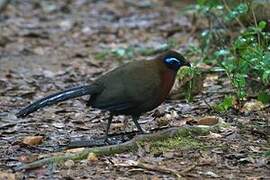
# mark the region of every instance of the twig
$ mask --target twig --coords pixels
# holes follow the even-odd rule
[[[206,100],[202,95],[202,98],[204,102],[208,107],[209,108],[214,111],[214,109]]]
[[[176,177],[178,178],[176,179],[182,179],[183,176],[187,176],[185,174],[193,169],[198,165],[196,164],[194,164],[188,167],[181,171],[180,172],[174,169],[170,169],[170,168],[158,165],[154,165],[146,163],[135,161],[130,161],[128,165],[124,164],[116,164],[117,166],[132,167],[140,168],[148,170],[157,172],[162,173],[170,174]]]
[[[177,170],[172,169],[162,166],[153,165],[140,162],[139,162],[135,165],[133,165],[133,167],[137,167],[145,169],[152,171],[154,171],[162,173],[171,174],[178,178],[179,179],[183,178],[182,177],[182,175],[178,172],[177,171]]]
[[[197,165],[196,163],[186,168],[179,173],[182,175],[182,176],[188,172],[194,169]]]
[[[251,6],[252,15],[254,20],[255,26],[258,27],[257,19],[254,11],[254,8]],[[258,34],[258,44],[261,45],[260,38],[261,40],[260,36],[260,33],[256,33]]]
[[[228,12],[231,11],[232,11],[228,5],[226,1],[227,0],[222,0],[224,5],[224,6]],[[238,17],[236,17],[236,20],[243,30],[244,28],[245,30],[245,27]]]

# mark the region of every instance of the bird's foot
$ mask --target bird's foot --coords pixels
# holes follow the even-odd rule
[[[151,132],[144,129],[140,129],[142,130],[139,130],[139,134],[149,134]]]
[[[104,140],[104,144],[109,145],[111,145],[112,144],[107,135]]]

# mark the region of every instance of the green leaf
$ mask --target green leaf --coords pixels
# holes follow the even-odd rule
[[[125,56],[126,52],[126,49],[122,48],[118,48],[112,51],[116,56],[122,57]]]
[[[235,99],[235,97],[231,96],[226,96],[223,101],[218,104],[219,105],[214,106],[214,108],[215,110],[220,112],[224,112],[233,107]]]
[[[122,58],[132,58],[134,55],[135,50],[134,47],[131,47],[125,48],[120,47],[111,51],[114,56],[121,59]]]
[[[265,154],[266,157],[270,157],[270,151],[266,151]]]
[[[257,98],[258,100],[265,104],[268,104],[270,101],[270,94],[266,92],[263,92],[259,93],[259,94]]]
[[[226,110],[232,107],[233,105],[234,98],[232,96],[229,96],[225,97],[225,98],[222,105],[223,105],[223,106]]]
[[[222,57],[226,56],[230,54],[230,51],[227,49],[221,49],[217,51],[213,54],[217,57]]]
[[[266,70],[263,72],[262,78],[262,81],[267,84],[269,82],[270,76],[270,69]]]
[[[265,27],[266,29],[267,23],[264,21],[260,21],[258,25],[258,26],[262,31]]]
[[[227,21],[231,21],[243,14],[247,13],[248,9],[248,5],[246,4],[242,3],[240,4],[233,9],[225,16],[225,20]]]

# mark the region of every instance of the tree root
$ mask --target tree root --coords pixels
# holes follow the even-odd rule
[[[206,135],[211,131],[217,131],[219,128],[218,124],[214,126],[203,126],[205,127],[194,126],[174,127],[166,129],[150,134],[145,134],[139,135],[135,137],[131,140],[121,144],[105,146],[101,147],[87,148],[79,152],[75,153],[66,153],[62,155],[57,155],[39,160],[35,161],[34,162],[17,167],[15,170],[24,170],[37,168],[46,165],[51,164],[57,164],[62,163],[68,160],[81,160],[86,159],[89,153],[93,153],[98,156],[111,155],[126,152],[130,152],[138,150],[138,144],[142,142],[156,141],[174,137],[177,136],[181,136],[186,137],[191,135],[195,136],[199,136]]]

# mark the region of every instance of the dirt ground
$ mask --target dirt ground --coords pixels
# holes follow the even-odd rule
[[[197,42],[196,34],[193,30],[192,17],[181,14],[184,7],[193,1],[181,1],[146,0],[142,1],[122,0],[104,0],[50,1],[24,0],[22,1],[12,1],[0,15],[0,179],[5,175],[11,179],[15,177],[19,179],[167,179],[175,179],[174,174],[130,166],[129,161],[142,161],[149,164],[167,168],[177,171],[187,170],[183,177],[188,179],[270,179],[270,160],[263,153],[270,150],[269,108],[256,112],[236,112],[232,110],[225,113],[214,113],[205,102],[213,104],[219,101],[226,93],[224,89],[230,91],[227,78],[219,74],[208,75],[204,83],[204,88],[202,93],[194,98],[193,102],[188,103],[184,100],[174,100],[163,103],[158,109],[143,115],[139,121],[144,129],[148,130],[160,127],[157,120],[160,112],[164,115],[174,116],[166,126],[181,126],[189,119],[209,115],[215,116],[227,123],[228,127],[222,129],[217,133],[212,133],[207,136],[193,137],[204,145],[199,148],[172,148],[161,153],[152,153],[147,150],[147,145],[137,152],[100,157],[92,162],[82,160],[71,165],[67,164],[40,168],[32,170],[15,172],[14,168],[22,164],[33,160],[42,155],[57,152],[61,146],[71,141],[92,139],[103,136],[106,123],[107,114],[99,110],[86,107],[85,102],[86,98],[80,98],[38,111],[23,119],[18,119],[12,114],[32,101],[54,92],[70,87],[90,83],[100,75],[124,62],[149,58],[141,53],[120,59],[108,53],[111,49],[121,55],[121,48],[127,48],[131,47],[140,49],[161,47],[170,38],[176,39],[177,50],[181,52],[186,50],[188,45]],[[25,136],[44,136],[42,144],[35,146],[26,145],[22,143]],[[114,118],[111,133],[121,132],[124,120],[129,117],[119,116]],[[130,120],[126,131],[131,131],[136,128]]]

